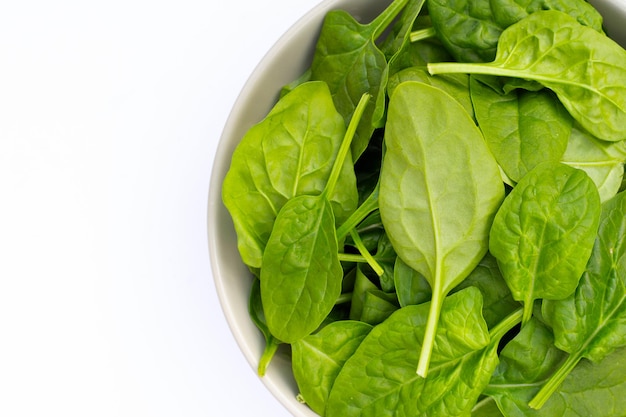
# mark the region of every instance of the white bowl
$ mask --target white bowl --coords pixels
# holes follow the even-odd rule
[[[210,183],[208,211],[208,235],[212,270],[218,294],[225,316],[237,342],[252,368],[251,372],[255,372],[264,347],[264,338],[248,316],[248,297],[252,281],[251,275],[240,259],[232,220],[221,199],[222,182],[229,167],[233,151],[245,132],[264,117],[275,103],[281,87],[297,78],[309,65],[316,40],[325,14],[331,9],[345,9],[362,22],[368,22],[388,5],[392,0],[326,0],[294,24],[269,51],[253,72],[240,94],[228,119],[217,149]],[[291,372],[291,363],[286,355],[279,352],[274,358],[262,381],[273,394],[295,417],[318,417],[313,411],[296,400],[297,388]],[[607,33],[620,43],[626,46],[626,0],[590,0],[605,17]]]

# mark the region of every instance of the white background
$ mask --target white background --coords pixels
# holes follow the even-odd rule
[[[4,2],[0,10],[0,415],[8,417],[31,416],[286,416],[290,415],[264,387],[237,348],[219,305],[209,265],[206,218],[209,178],[218,140],[232,104],[250,73],[282,33],[321,0],[223,0],[27,1]]]

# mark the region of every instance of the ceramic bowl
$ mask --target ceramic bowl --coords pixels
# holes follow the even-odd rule
[[[363,22],[368,22],[389,4],[391,0],[327,0],[322,2],[293,25],[268,52],[251,75],[240,94],[227,121],[216,152],[210,184],[208,212],[208,234],[213,276],[225,316],[237,342],[251,366],[251,373],[255,371],[264,347],[263,337],[250,319],[248,313],[248,297],[252,281],[250,274],[241,261],[237,248],[236,237],[232,221],[221,199],[221,185],[228,169],[233,151],[245,132],[267,114],[276,101],[280,88],[298,77],[310,64],[313,50],[325,13],[333,9],[344,9]],[[273,394],[295,417],[317,417],[314,412],[296,400],[297,388],[291,372],[289,356],[279,351],[262,380],[265,385]],[[603,13],[608,34],[623,45],[626,45],[626,0],[591,0],[593,4]]]

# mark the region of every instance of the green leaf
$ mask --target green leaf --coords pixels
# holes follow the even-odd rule
[[[378,289],[370,289],[365,291],[361,316],[361,321],[373,325],[381,323],[386,319],[394,312],[399,309],[398,301],[396,295],[393,293],[387,293]]]
[[[338,256],[338,245],[335,233],[334,217],[331,206],[324,195],[316,196],[303,195],[292,198],[284,205],[277,218],[263,257],[263,266],[261,270],[261,294],[268,326],[272,334],[281,341],[291,343],[313,332],[330,312],[341,292],[341,283],[343,272]]]
[[[391,96],[396,87],[403,82],[408,81],[415,81],[424,83],[440,89],[449,94],[458,101],[472,118],[474,117],[474,110],[470,96],[469,83],[469,77],[464,74],[451,74],[439,76],[432,76],[427,72],[425,68],[417,67],[410,67],[399,72],[390,77],[388,84],[388,94]]]
[[[446,298],[442,306],[441,321],[432,357],[434,366],[430,375],[425,379],[415,374],[418,357],[416,346],[421,346],[428,316],[429,305],[407,306],[397,311],[384,322],[373,329],[365,338],[352,357],[348,359],[336,379],[330,394],[326,411],[327,417],[374,416],[378,417],[423,416],[435,417],[442,416],[450,417],[468,415],[497,365],[496,344],[491,344],[486,325],[481,315],[482,297],[477,289],[469,288]]]
[[[618,141],[626,139],[626,86],[623,81],[626,77],[626,51],[613,40],[591,28],[582,25],[565,13],[557,11],[537,11],[504,30],[499,40],[497,54],[494,61],[489,63],[447,63],[427,64],[430,74],[457,73],[485,74],[521,78],[537,81],[555,92],[574,119],[593,135],[603,140]]]
[[[352,157],[355,162],[365,149],[375,128],[382,126],[385,108],[385,90],[388,70],[386,58],[375,43],[377,39],[403,9],[409,0],[396,0],[373,21],[368,24],[361,24],[344,10],[333,10],[326,15],[316,47],[311,68],[311,79],[327,82],[337,109],[347,123],[351,118],[358,102],[364,93],[370,94],[373,98],[365,113],[352,143]]]
[[[531,320],[516,337],[505,346],[500,355],[500,362],[485,392],[494,399],[507,417],[545,417],[616,416],[623,416],[626,409],[626,381],[623,370],[626,366],[626,348],[619,349],[597,364],[585,361],[579,363],[559,388],[540,410],[531,409],[527,404],[537,392],[542,384],[565,359],[566,354],[555,347],[553,336],[548,328],[535,319]]]
[[[457,101],[443,91],[419,82],[410,81],[399,84],[390,100],[385,140],[387,147],[381,171],[379,205],[384,226],[398,256],[427,279],[432,288],[433,297],[432,308],[420,365],[420,374],[426,376],[430,353],[437,325],[437,318],[444,296],[470,273],[487,251],[487,238],[493,217],[503,198],[504,190],[497,165],[487,148],[481,134],[468,114]]]
[[[416,271],[405,263],[400,257],[397,257],[394,267],[394,282],[397,295],[400,306],[417,305],[431,300],[431,289],[430,285],[423,275]]]
[[[338,374],[346,360],[351,357],[364,338],[373,327],[363,322],[346,320],[332,323],[313,335],[308,336],[292,344],[292,368],[301,396],[309,407],[321,416],[323,416],[330,390]]]
[[[596,187],[584,172],[559,163],[546,162],[537,166],[522,179],[506,198],[496,216],[490,233],[489,248],[493,256],[498,260],[498,264],[515,300],[523,302],[525,311],[524,324],[531,318],[534,299],[562,299],[573,293],[589,259],[598,227],[600,211],[600,201]]]
[[[533,168],[541,162],[549,161],[558,162],[565,151],[572,128],[572,119],[554,94],[545,89],[537,92],[518,90],[503,95],[473,77],[471,77],[471,96],[479,126],[492,153],[508,177],[517,182]]]
[[[597,186],[600,196],[602,202],[606,201],[613,197],[619,190],[624,176],[624,163],[626,160],[626,140],[615,142],[608,142],[599,140],[588,133],[578,126],[574,126],[564,154],[562,158],[562,162],[575,168],[581,169],[587,173]]]
[[[483,296],[483,315],[487,324],[490,329],[504,318],[520,308],[520,303],[514,300],[497,264],[497,260],[488,252],[485,256],[463,282],[456,287],[453,291],[457,291],[472,286],[478,288],[481,292]]]
[[[234,151],[230,168],[223,182],[222,198],[232,217],[237,235],[239,252],[245,264],[260,269],[264,249],[273,227],[276,216],[288,199],[298,195],[312,195],[321,193],[327,182],[346,129],[343,119],[336,111],[327,86],[320,82],[303,83],[278,102],[263,121],[251,128]],[[338,222],[346,219],[356,207],[358,198],[352,161],[349,157],[344,163],[336,190],[330,196]]]
[[[617,348],[626,345],[626,192],[622,192],[612,199],[603,204],[601,220],[593,251],[576,292],[564,300],[545,302],[543,306],[544,315],[554,329],[555,343],[558,348],[570,354],[567,360],[536,396],[531,405],[537,408],[541,406],[557,388],[570,371],[583,357],[597,363]]]
[[[493,60],[496,54],[496,47],[503,30],[535,12],[545,10],[556,10],[566,13],[576,19],[581,24],[589,26],[602,34],[602,16],[585,0],[428,0],[428,7],[432,20],[440,38],[446,47],[459,62],[485,62]]]

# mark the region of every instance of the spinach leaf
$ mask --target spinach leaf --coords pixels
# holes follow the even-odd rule
[[[547,327],[535,319],[531,320],[516,337],[505,346],[500,355],[500,362],[485,392],[494,399],[507,417],[551,417],[555,416],[574,417],[598,415],[605,416],[621,416],[626,408],[626,381],[623,370],[626,365],[626,348],[619,349],[597,364],[585,361],[579,363],[555,393],[540,410],[531,409],[528,404],[543,382],[565,359],[566,354],[555,347],[553,335]]]
[[[416,271],[405,263],[400,257],[397,257],[394,267],[394,281],[396,292],[400,306],[417,305],[431,300],[431,290],[430,285],[423,275]]]
[[[366,323],[373,325],[381,323],[386,319],[394,312],[399,309],[398,301],[395,293],[387,293],[378,289],[370,289],[365,292],[364,297],[362,311],[360,320]]]
[[[496,54],[496,47],[503,30],[535,12],[545,10],[556,10],[570,15],[580,23],[602,33],[602,16],[585,0],[428,0],[428,8],[435,28],[440,38],[446,47],[459,62],[485,62],[493,60]]]
[[[471,76],[470,88],[472,101],[479,126],[492,153],[508,177],[517,182],[535,166],[544,161],[558,162],[564,154],[571,132],[572,119],[554,94],[547,90],[536,91],[516,90],[506,94],[502,94]]]
[[[539,165],[529,172],[508,195],[495,217],[489,238],[489,250],[496,259],[514,299],[524,303],[524,324],[530,319],[535,299],[562,299],[573,293],[589,259],[598,227],[600,211],[600,201],[596,187],[584,172],[559,163],[546,162]]]
[[[352,157],[355,162],[366,148],[374,129],[382,126],[385,107],[385,91],[388,69],[385,54],[376,46],[376,41],[406,5],[409,0],[394,0],[375,20],[365,25],[358,22],[348,13],[342,10],[333,10],[326,15],[315,50],[311,67],[311,79],[327,82],[337,109],[348,124],[359,100],[364,93],[370,94],[373,98],[363,117],[363,122],[358,128],[352,143]]]
[[[372,326],[359,321],[345,320],[329,324],[318,332],[308,336],[292,344],[292,369],[301,396],[309,407],[321,416],[323,416],[330,390],[340,370],[347,359],[351,357],[364,338],[371,331]]]
[[[489,328],[492,328],[504,318],[508,316],[520,308],[520,303],[514,300],[497,264],[497,260],[488,252],[466,279],[457,286],[453,291],[457,291],[472,286],[478,288],[481,292],[483,296],[483,316]]]
[[[373,328],[350,358],[345,363],[335,381],[330,394],[325,415],[329,417],[346,417],[366,415],[379,417],[394,416],[455,416],[468,415],[497,364],[496,343],[490,343],[490,336],[481,314],[482,300],[480,292],[474,288],[469,288],[446,298],[442,307],[440,326],[432,358],[436,364],[428,378],[422,378],[414,373],[418,358],[416,347],[422,344],[429,311],[429,304],[404,307],[393,314],[383,323]]]
[[[603,33],[603,20],[601,14],[590,4],[585,0],[490,0],[491,9],[495,20],[502,27],[507,27],[535,12],[545,10],[554,10],[563,12],[575,18],[580,24],[591,27],[599,33]]]
[[[474,406],[471,413],[471,417],[503,417],[502,413],[499,409],[495,400],[491,397],[484,397]]]
[[[564,154],[562,157],[562,162],[573,167],[583,170],[587,173],[597,186],[600,196],[602,202],[606,201],[613,197],[619,190],[624,174],[624,163],[626,160],[626,140],[615,142],[608,142],[599,140],[588,133],[578,126],[574,126]]]
[[[321,82],[309,82],[301,85],[278,102],[264,120],[250,129],[234,151],[230,168],[223,182],[222,198],[232,217],[237,235],[239,252],[244,263],[251,267],[260,268],[264,249],[273,227],[276,216],[287,200],[298,195],[321,193],[327,182],[346,129],[342,117],[336,111],[327,86]],[[356,207],[358,199],[356,184],[351,158],[347,158],[343,165],[336,189],[329,197],[338,222],[346,219]]]
[[[474,110],[470,96],[469,81],[469,77],[464,74],[450,74],[438,76],[432,76],[422,67],[410,67],[395,74],[389,78],[388,87],[388,92],[389,96],[393,95],[395,88],[403,82],[410,81],[415,81],[424,83],[440,89],[449,94],[458,101],[472,118],[474,117]]]
[[[543,308],[545,317],[553,327],[556,347],[569,353],[568,358],[546,383],[529,404],[533,408],[540,408],[547,400],[581,359],[586,358],[597,363],[617,348],[626,345],[626,193],[622,192],[607,202],[603,204],[600,224],[593,251],[579,285],[574,294],[564,300],[548,302],[544,302]]]
[[[530,79],[538,82],[554,91],[572,116],[589,132],[602,140],[617,141],[626,139],[626,86],[623,81],[626,77],[626,50],[606,36],[579,23],[567,14],[557,11],[539,11],[532,14],[506,29],[499,39],[497,53],[494,61],[489,63],[443,63],[427,64],[430,74],[451,73],[485,74]]]
[[[487,238],[493,217],[503,198],[504,191],[497,164],[489,152],[480,132],[466,111],[449,95],[438,89],[419,82],[409,81],[399,85],[390,99],[385,139],[387,146],[380,177],[379,209],[385,228],[398,256],[427,279],[432,288],[432,304],[418,371],[421,376],[426,376],[441,306],[446,295],[470,273],[487,251]]]
[[[427,4],[432,23],[440,39],[448,51],[454,56],[457,61],[466,62],[482,62],[491,61],[495,55],[497,42],[504,28],[495,22],[491,6],[489,0],[428,0]]]
[[[368,291],[380,289],[368,278],[368,276],[364,273],[362,265],[357,265],[356,269],[356,273],[349,316],[350,320],[356,320],[363,321],[362,316],[366,295]]]
[[[337,185],[345,159],[350,155],[350,142],[370,97],[364,94],[349,125],[325,187],[320,195],[300,195],[292,198],[285,203],[277,216],[263,255],[261,273],[261,296],[268,327],[276,338],[287,343],[292,343],[311,333],[321,324],[332,309],[341,292],[342,286],[343,270],[338,255],[338,242],[336,232],[335,219],[329,199]]]

